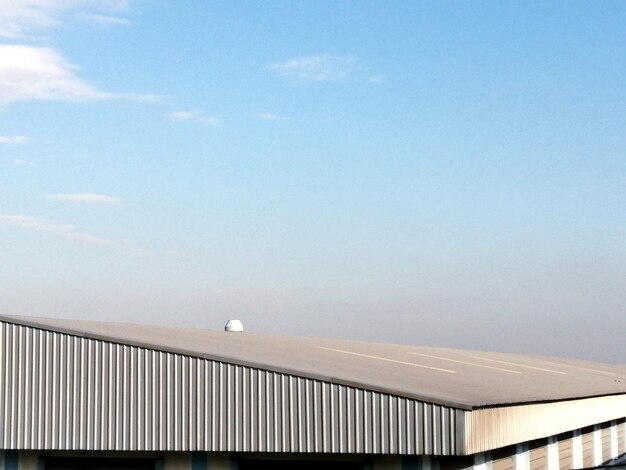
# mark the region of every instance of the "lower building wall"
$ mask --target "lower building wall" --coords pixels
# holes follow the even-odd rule
[[[528,442],[588,427],[600,422],[609,422],[613,420],[622,420],[626,415],[626,394],[615,395],[547,403],[538,403],[521,405],[483,408],[465,412],[465,436],[464,453],[469,455],[501,448],[523,442]]]
[[[66,452],[18,451],[9,450],[0,452],[0,470],[45,470],[49,468],[64,468],[63,463],[74,461],[78,463],[87,459],[111,470],[117,470],[118,464],[120,469],[140,468],[149,468],[157,470],[235,470],[236,466],[230,455],[190,453],[186,452],[158,454],[134,452],[129,453],[123,452]]]
[[[586,468],[608,463],[626,455],[626,419],[621,419],[540,440],[520,444],[464,457],[445,457],[349,454],[334,454],[241,453],[237,454],[196,452],[128,452],[0,450],[0,470],[56,470],[66,468],[63,463],[88,459],[101,465],[102,470],[132,469],[169,470],[246,470],[264,468],[305,468],[322,467],[326,470],[343,469],[384,470],[455,470],[464,469],[485,470],[565,470]]]
[[[172,452],[166,453],[136,452],[56,451],[0,450],[0,470],[76,470],[89,462],[89,467],[98,470],[138,470],[231,470],[313,468],[352,470],[457,470],[470,467],[467,457],[459,457],[433,458],[428,456],[408,457],[393,455],[382,456],[360,455],[280,454],[237,454],[194,452]]]
[[[615,460],[626,455],[626,419],[620,419],[547,438],[481,453],[474,455],[474,470],[566,470],[591,468],[610,463]]]

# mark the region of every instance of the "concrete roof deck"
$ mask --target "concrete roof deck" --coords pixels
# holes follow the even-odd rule
[[[0,321],[85,337],[231,363],[358,387],[465,409],[493,406],[555,401],[626,393],[626,372],[623,367],[584,361],[488,352],[316,338],[279,336],[145,325],[30,317],[0,316]]]

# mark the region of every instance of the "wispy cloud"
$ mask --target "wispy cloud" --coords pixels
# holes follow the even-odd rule
[[[109,26],[125,25],[129,24],[129,20],[125,18],[116,16],[105,15],[93,13],[79,13],[74,17],[79,21],[93,24],[106,27]]]
[[[9,0],[0,0],[0,37],[11,38],[22,38],[29,30],[52,27],[59,23],[57,16],[63,9],[68,7],[64,3],[70,3],[59,1],[47,1],[25,0],[21,1]]]
[[[350,56],[342,56],[327,54],[310,56],[303,56],[290,59],[283,62],[274,63],[267,66],[268,69],[276,71],[281,74],[290,77],[313,81],[337,81],[344,80],[350,77],[354,71],[357,62],[355,58]]]
[[[279,115],[267,112],[265,113],[261,113],[254,116],[258,119],[272,121],[288,121],[291,119],[288,117]]]
[[[30,141],[29,137],[25,136],[0,136],[0,144],[24,144]]]
[[[178,122],[186,121],[195,122],[211,127],[217,127],[222,123],[217,117],[208,115],[202,112],[198,111],[175,111],[177,112],[172,112],[167,115],[172,121],[180,121]]]
[[[115,244],[112,240],[98,237],[77,230],[71,225],[53,223],[40,218],[23,215],[8,215],[0,216],[0,226],[19,228],[36,232],[40,232],[82,244],[89,245],[109,246]]]
[[[0,105],[18,101],[33,100],[89,100],[110,98],[109,94],[98,90],[82,80],[75,75],[76,67],[69,63],[55,50],[48,48],[41,48],[19,45],[1,45],[0,50]]]
[[[33,167],[37,166],[35,161],[19,157],[14,157],[9,155],[0,156],[0,162],[8,162],[14,165],[22,167]]]
[[[56,194],[51,194],[43,196],[45,198],[49,200],[65,202],[72,202],[96,204],[121,205],[122,201],[120,198],[107,195],[87,193],[58,193]]]
[[[64,14],[78,11],[87,11],[81,14],[108,17],[102,13],[115,13],[127,10],[130,4],[130,0],[0,0],[0,37],[12,39],[25,39],[34,31],[60,26],[63,22]]]
[[[31,167],[35,167],[36,165],[34,161],[29,160],[21,158],[15,158],[11,160],[13,164],[17,165],[18,166]]]
[[[144,100],[151,101],[156,98],[152,95],[130,94],[104,92],[87,83],[76,75],[78,68],[69,62],[57,51],[51,48],[20,45],[0,45],[0,106],[19,101],[42,100],[64,100],[75,101],[117,99]]]

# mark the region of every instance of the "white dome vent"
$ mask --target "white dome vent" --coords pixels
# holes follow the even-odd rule
[[[227,332],[243,332],[243,325],[241,321],[236,319],[232,319],[227,321],[225,325],[224,330]]]

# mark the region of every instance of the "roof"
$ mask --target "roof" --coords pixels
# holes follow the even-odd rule
[[[133,324],[9,316],[0,316],[0,321],[34,327],[78,336],[198,357],[369,389],[443,405],[467,409],[491,406],[555,401],[626,393],[626,372],[623,367],[571,359],[561,359],[477,351],[316,338],[279,336]]]

